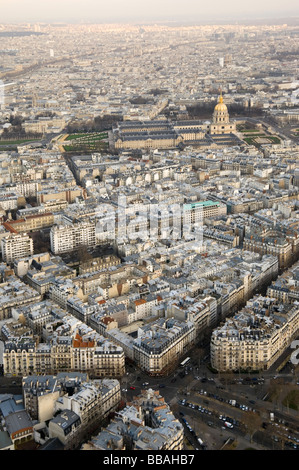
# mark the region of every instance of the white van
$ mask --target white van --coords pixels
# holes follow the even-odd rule
[[[229,428],[233,428],[233,426],[230,422],[226,421],[225,421],[224,425]]]

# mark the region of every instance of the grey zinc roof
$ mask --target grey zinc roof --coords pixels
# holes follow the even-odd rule
[[[7,431],[0,431],[0,450],[7,448],[8,446],[12,445],[12,442],[10,437]]]
[[[22,403],[17,404],[15,400],[15,396],[14,396],[10,394],[6,394],[4,395],[0,395],[0,411],[4,418],[5,418],[10,414],[23,410],[24,410],[24,407]]]
[[[33,427],[33,424],[26,410],[20,410],[22,411],[17,411],[8,415],[5,420],[7,429],[10,434],[17,432],[22,429],[30,427]]]
[[[62,428],[65,434],[67,434],[70,427],[79,420],[80,420],[80,417],[74,412],[70,410],[66,409],[61,413],[51,420],[54,424],[55,423]]]

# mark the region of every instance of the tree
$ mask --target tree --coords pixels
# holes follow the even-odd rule
[[[86,246],[83,245],[79,247],[77,252],[78,256],[78,261],[81,263],[85,263],[92,260],[93,259],[92,255],[88,252],[88,250]]]
[[[248,411],[244,413],[244,423],[249,433],[250,437],[250,442],[252,442],[252,439],[254,434],[261,426],[262,420],[258,413],[250,411]]]

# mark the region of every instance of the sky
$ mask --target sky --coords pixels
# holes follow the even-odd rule
[[[101,23],[105,22],[156,21],[163,20],[176,21],[180,20],[187,21],[193,21],[239,19],[294,17],[299,17],[299,0],[248,0],[244,2],[237,0],[215,0],[211,1],[195,0],[0,0],[0,23],[39,22],[86,22]]]

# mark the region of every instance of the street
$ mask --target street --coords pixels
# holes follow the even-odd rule
[[[284,406],[277,400],[268,400],[269,394],[273,387],[279,387],[283,390],[287,387],[298,387],[297,382],[298,369],[292,373],[292,369],[288,365],[279,373],[272,371],[265,371],[260,374],[251,375],[245,374],[215,374],[209,370],[207,357],[206,362],[199,358],[198,352],[195,351],[187,368],[180,368],[169,377],[152,377],[141,371],[132,365],[127,367],[128,373],[121,381],[125,402],[130,402],[141,390],[149,388],[158,389],[176,416],[184,426],[186,437],[186,445],[194,449],[203,449],[198,443],[197,436],[204,442],[204,448],[208,450],[221,449],[226,442],[233,442],[237,449],[253,448],[267,450],[295,449],[299,443],[299,429],[298,414],[296,410]],[[233,427],[229,428],[224,425],[226,419],[231,420]],[[191,426],[194,436],[185,424],[184,419]],[[274,423],[270,419],[270,413],[274,413]],[[184,399],[186,404],[181,404]]]

